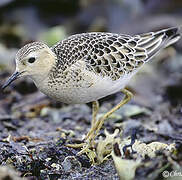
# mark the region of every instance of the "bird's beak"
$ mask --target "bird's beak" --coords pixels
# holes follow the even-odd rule
[[[17,79],[19,79],[17,78],[21,75],[19,74],[23,74],[22,73],[15,71],[11,76],[4,84],[2,87],[2,91],[3,90],[8,86],[14,81]]]

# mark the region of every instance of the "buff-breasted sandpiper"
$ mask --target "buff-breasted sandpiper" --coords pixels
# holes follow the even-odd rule
[[[125,87],[133,75],[147,62],[162,49],[176,42],[180,37],[180,28],[173,27],[175,28],[165,29],[160,31],[137,35],[132,36],[128,35],[99,32],[87,33],[73,35],[57,43],[57,44],[50,48],[45,44],[41,42],[34,42],[26,45],[19,50],[16,55],[16,69],[14,73],[7,81],[2,88],[6,88],[10,83],[20,77],[27,76],[31,78],[40,91],[57,101],[59,101],[70,104],[76,104],[93,102],[93,116],[91,128],[85,138],[85,143],[78,145],[69,145],[73,147],[84,147],[81,152],[86,152],[93,142],[103,124],[105,119],[131,99],[132,93],[125,89]],[[123,100],[111,110],[107,112],[104,116],[97,120],[96,117],[99,105],[97,100],[104,97],[119,91],[123,92],[125,96]]]

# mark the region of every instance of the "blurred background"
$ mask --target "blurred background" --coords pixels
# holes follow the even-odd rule
[[[157,0],[150,1],[148,0],[96,0],[63,0],[1,0],[0,3],[0,37],[1,43],[7,47],[16,48],[29,41],[36,40],[41,40],[51,45],[55,43],[55,41],[62,39],[71,34],[93,31],[106,31],[118,33],[136,34],[168,27],[179,25],[181,24],[182,8],[182,2],[179,0],[165,0],[165,2]]]

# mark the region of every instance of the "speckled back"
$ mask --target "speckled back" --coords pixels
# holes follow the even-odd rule
[[[145,34],[133,36],[118,34],[96,32],[98,33],[86,33],[74,35],[60,42],[52,47],[52,51],[57,55],[57,62],[56,67],[58,72],[60,70],[64,71],[69,67],[76,62],[80,60],[86,62],[86,66],[87,70],[94,72],[99,75],[103,76],[109,76],[113,80],[119,79],[122,75],[130,73],[142,65],[166,44],[168,43],[162,40],[167,36],[164,31],[160,31],[154,34],[153,32]]]

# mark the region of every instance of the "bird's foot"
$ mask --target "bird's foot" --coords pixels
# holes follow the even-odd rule
[[[95,145],[94,141],[90,142],[91,141],[85,141],[84,143],[76,144],[69,144],[65,145],[68,147],[75,148],[81,148],[81,152],[80,150],[77,154],[78,155],[86,154],[87,155],[89,159],[92,164],[96,164],[97,155],[96,154],[96,150],[94,146],[95,146],[94,143]]]

